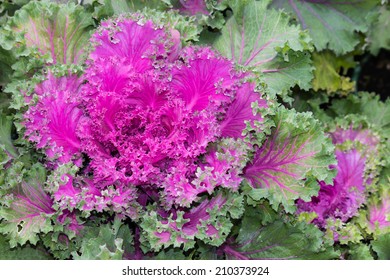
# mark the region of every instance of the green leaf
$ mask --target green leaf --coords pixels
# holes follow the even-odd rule
[[[348,95],[347,98],[342,99],[334,100],[330,108],[330,114],[342,117],[349,114],[353,114],[360,115],[366,117],[368,122],[374,125],[381,130],[382,134],[385,138],[390,138],[390,99],[388,99],[384,102],[380,101],[380,96],[373,93],[361,92],[355,95]]]
[[[79,260],[107,260],[114,259],[119,260],[123,258],[123,255],[131,245],[133,240],[129,227],[120,220],[116,219],[112,224],[107,224],[103,225],[98,229],[91,229],[94,231],[86,235],[83,240],[81,245],[80,252],[73,252],[72,255],[74,259]]]
[[[383,6],[380,10],[379,17],[375,19],[369,30],[369,33],[366,39],[366,41],[369,45],[370,52],[376,56],[382,48],[385,49],[390,50],[390,34],[389,30],[390,26],[390,10],[388,6]]]
[[[2,0],[0,4],[0,26],[6,23],[7,19],[11,16],[13,16],[14,12],[20,8],[22,6],[28,3],[30,1],[28,0]]]
[[[221,254],[218,254],[218,248],[214,246],[207,245],[202,242],[198,242],[197,244],[198,246],[195,257],[192,259],[201,260],[218,260],[222,259],[222,258]]]
[[[352,68],[356,66],[356,64],[351,55],[341,56],[335,56],[332,52],[328,51],[324,51],[322,52],[313,54],[313,63],[315,67],[313,85],[313,89],[316,91],[321,90],[325,90],[328,94],[333,93],[340,91],[346,93],[353,91],[355,87],[354,82],[351,81],[349,77],[343,76],[347,74],[348,69]]]
[[[201,26],[197,25],[195,17],[190,17],[179,14],[177,10],[171,10],[164,12],[158,11],[153,8],[149,9],[145,8],[142,12],[142,14],[146,19],[150,19],[157,25],[161,25],[172,28],[176,29],[180,34],[180,38],[181,42],[184,46],[190,42],[194,42],[198,41],[200,32],[201,32],[202,28]]]
[[[259,201],[263,198],[268,199],[276,211],[281,203],[287,212],[292,213],[296,210],[295,201],[298,197],[306,201],[310,200],[312,196],[317,195],[319,188],[317,180],[331,183],[335,174],[335,170],[330,170],[329,166],[336,163],[334,155],[334,148],[330,139],[325,136],[322,130],[322,124],[318,121],[314,119],[311,113],[298,113],[293,110],[289,110],[283,107],[279,107],[274,117],[274,121],[277,126],[264,144],[256,152],[253,161],[247,165],[244,174],[247,183],[246,192],[249,197],[255,201]]]
[[[290,19],[285,13],[266,8],[269,1],[255,1],[254,0],[243,3],[236,1],[228,2],[233,10],[233,15],[227,22],[225,26],[222,30],[222,34],[214,41],[214,47],[226,57],[233,60],[240,65],[260,74],[261,81],[268,85],[268,92],[273,95],[287,93],[291,87],[297,84],[304,89],[309,89],[312,78],[310,57],[303,51],[311,49],[311,45],[310,40],[306,33],[302,32],[299,27],[289,23]]]
[[[83,1],[87,4],[96,5],[94,15],[97,19],[101,19],[125,13],[129,13],[139,11],[144,9],[145,7],[163,11],[168,9],[171,5],[169,0],[96,0],[92,1]]]
[[[4,85],[5,84],[10,81],[10,78],[13,72],[12,68],[11,67],[15,60],[14,56],[11,51],[6,50],[2,48],[0,43],[0,86]]]
[[[355,260],[373,260],[373,256],[372,256],[370,251],[370,247],[364,244],[355,244],[353,245],[352,245],[350,250],[349,251],[349,255],[348,259]]]
[[[316,119],[321,120],[324,124],[332,120],[332,118],[326,114],[326,113],[321,107],[329,102],[329,96],[325,93],[321,91],[315,93],[315,95],[313,91],[306,92],[300,91],[293,94],[292,96],[294,100],[291,107],[295,109],[299,112],[312,112]]]
[[[359,42],[359,36],[356,32],[368,32],[369,24],[367,17],[373,10],[379,1],[373,0],[362,1],[360,0],[351,0],[347,1],[343,0],[321,1],[299,0],[273,0],[272,7],[282,9],[293,14],[300,23],[303,29],[308,29],[315,45],[318,51],[329,48],[339,55],[352,51]]]
[[[273,209],[272,208],[267,200],[263,200],[261,203],[253,204],[255,205],[248,204],[245,211],[249,211],[252,215],[256,215],[257,218],[259,223],[263,226],[272,223],[276,220],[280,218],[280,212],[278,212]],[[257,224],[256,225],[252,225],[256,227],[259,225]]]
[[[65,259],[71,259],[72,254],[77,254],[82,246],[82,243],[92,238],[96,238],[99,234],[100,229],[102,224],[104,226],[111,217],[104,215],[95,216],[86,220],[81,217],[81,213],[77,211],[74,211],[64,219],[64,215],[62,211],[55,213],[52,218],[54,225],[52,231],[42,236],[41,240],[43,244],[56,259],[64,260]],[[77,224],[81,226],[73,227],[69,225],[75,226]],[[55,205],[54,208],[59,207]]]
[[[49,260],[53,258],[43,247],[39,246],[34,246],[26,245],[22,247],[10,248],[9,244],[4,236],[0,234],[0,260]]]
[[[378,239],[372,242],[372,246],[373,250],[377,253],[379,259],[384,260],[390,260],[390,234],[385,234],[380,236],[379,235]]]
[[[246,210],[238,236],[234,245],[230,245],[228,250],[224,249],[229,258],[242,259],[330,259],[335,258],[339,255],[323,241],[324,234],[315,226],[310,224],[285,222],[281,220],[277,220],[270,224],[263,226],[258,219],[258,211],[250,208]]]
[[[15,147],[11,138],[11,131],[13,122],[12,121],[11,117],[6,116],[0,109],[0,150],[3,150],[8,156],[12,158],[16,158],[18,155],[18,153]],[[0,163],[1,165],[1,160]]]
[[[35,245],[39,239],[38,233],[48,233],[53,229],[50,218],[54,211],[51,207],[52,203],[51,199],[44,191],[39,181],[27,183],[24,182],[7,197],[2,197],[2,202],[3,206],[0,209],[0,216],[2,219],[0,225],[0,233],[7,234],[7,238],[9,238],[11,247],[14,247],[18,244],[24,245],[28,240],[31,244]]]
[[[359,225],[357,224],[355,220],[350,221],[346,223],[342,222],[339,218],[328,218],[326,221],[327,224],[326,227],[327,228],[326,233],[327,237],[332,241],[338,239],[339,243],[343,245],[357,244],[361,243],[363,239],[362,232]]]
[[[304,90],[308,90],[312,87],[311,82],[313,78],[313,70],[312,61],[309,52],[294,52],[290,50],[288,53],[288,61],[280,54],[273,60],[264,64],[263,77],[262,79],[266,85],[266,90],[273,96],[277,94],[284,96],[292,86],[297,85]]]
[[[17,34],[15,39],[17,48],[24,46],[31,48],[37,48],[42,55],[49,54],[53,63],[70,64],[76,64],[82,62],[85,51],[90,35],[90,30],[95,26],[91,15],[84,10],[83,8],[72,3],[66,4],[57,4],[45,1],[41,2],[33,1],[19,9],[10,21],[8,29]]]
[[[156,257],[152,259],[161,260],[183,260],[190,259],[184,255],[182,250],[178,249],[173,249],[163,250],[159,253],[158,253]]]

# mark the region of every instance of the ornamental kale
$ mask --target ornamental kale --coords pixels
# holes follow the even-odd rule
[[[381,100],[374,93],[357,92],[353,78],[346,71],[357,66],[354,55],[388,48],[374,33],[388,12],[388,4],[333,1],[258,1],[254,0],[188,1],[93,0],[60,4],[48,0],[0,4],[0,226],[0,259],[335,259],[388,258],[390,223],[389,158],[390,117],[389,102]]]

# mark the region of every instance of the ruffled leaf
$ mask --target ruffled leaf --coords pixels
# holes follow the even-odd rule
[[[240,175],[247,162],[247,157],[249,146],[241,140],[234,141],[230,137],[219,142],[217,147],[210,147],[209,151],[205,154],[202,162],[198,166],[192,180],[185,179],[186,175],[183,171],[188,171],[182,166],[178,166],[173,175],[169,174],[163,184],[164,188],[162,194],[169,205],[172,203],[188,207],[193,202],[199,200],[201,194],[206,193],[212,194],[218,187],[226,188],[233,192],[237,192],[243,179]]]
[[[370,251],[370,247],[365,244],[359,244],[355,245],[352,245],[351,248],[348,253],[349,253],[349,255],[348,259],[353,260],[373,260],[373,256],[372,256]]]
[[[232,75],[234,71],[232,62],[226,59],[217,56],[210,50],[206,48],[202,49],[196,49],[188,48],[183,50],[182,57],[189,60],[187,64],[174,69],[172,73],[172,88],[177,91],[180,98],[183,99],[188,109],[194,111],[201,111],[209,107],[211,102],[219,104],[229,101],[228,97],[224,95],[222,89],[232,87],[237,78]]]
[[[194,246],[196,240],[201,240],[207,244],[218,246],[224,242],[233,225],[231,219],[237,219],[243,214],[243,200],[241,195],[225,192],[218,192],[216,196],[210,199],[204,199],[200,204],[189,209],[185,209],[169,214],[164,213],[163,215],[155,210],[148,211],[147,215],[142,218],[141,227],[144,232],[144,237],[150,246],[151,250],[156,251],[170,246],[179,247],[184,245],[184,250],[188,250]]]
[[[390,232],[390,191],[389,187],[390,183],[390,176],[383,184],[379,184],[376,188],[376,196],[370,196],[371,200],[368,204],[367,218],[368,226],[369,231],[375,232],[375,233],[379,232],[381,233]]]
[[[355,150],[344,152],[336,151],[336,157],[338,162],[336,167],[337,171],[337,175],[334,180],[333,184],[328,185],[323,182],[320,182],[320,188],[318,196],[312,198],[311,202],[298,201],[299,211],[316,212],[317,218],[313,221],[321,227],[325,227],[325,220],[329,218],[337,218],[344,222],[356,215],[358,210],[362,205],[365,200],[364,190],[365,191],[364,181],[365,159],[360,153]]]
[[[79,99],[81,81],[75,76],[57,78],[49,73],[48,79],[36,87],[36,93],[38,97],[37,103],[29,107],[29,110],[24,114],[26,130],[26,136],[31,142],[36,142],[38,148],[43,148],[50,159],[59,158],[61,162],[67,162],[80,152],[80,141],[76,134],[77,126],[80,120],[83,116],[83,113],[79,107]]]
[[[294,203],[295,199],[300,198],[307,200],[318,192],[318,187],[315,182],[315,179],[330,182],[335,173],[328,166],[335,163],[333,152],[333,147],[320,128],[320,123],[313,118],[310,113],[297,113],[281,107],[277,109],[274,120],[277,126],[274,130],[272,134],[260,148],[256,149],[254,158],[247,166],[244,170],[244,177],[249,185],[248,194],[252,199],[257,200],[264,198],[269,199],[274,208],[277,209],[278,205],[282,204],[287,212],[293,213],[296,209]]]
[[[191,258],[187,257],[184,255],[182,250],[178,249],[170,249],[168,250],[163,250],[154,258],[157,260],[187,260]]]
[[[335,131],[329,133],[332,138],[332,142],[336,145],[340,145],[348,141],[353,142],[358,142],[363,145],[364,145],[366,149],[372,151],[376,149],[380,143],[380,137],[370,129],[361,127],[362,126],[354,128],[352,124],[350,127],[346,129],[340,127],[336,127]]]
[[[122,17],[115,20],[108,20],[103,22],[98,32],[95,32],[92,38],[92,42],[97,47],[90,53],[89,58],[95,63],[111,57],[119,57],[125,60],[120,64],[129,65],[139,72],[143,72],[152,68],[152,62],[151,57],[160,55],[163,56],[172,45],[168,47],[167,35],[163,28],[156,28],[152,21],[149,20],[143,23],[138,22],[135,20]]]
[[[208,9],[207,11],[206,0],[180,0],[181,8],[180,10],[184,13],[191,15],[195,15],[199,14],[208,15],[209,13]]]

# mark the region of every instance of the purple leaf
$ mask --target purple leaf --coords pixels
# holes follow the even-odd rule
[[[63,163],[70,161],[73,157],[80,154],[80,141],[76,134],[77,127],[79,122],[83,117],[83,113],[79,107],[79,97],[81,81],[77,76],[62,77],[58,78],[49,73],[47,80],[43,82],[36,87],[36,93],[38,97],[37,103],[29,107],[28,111],[24,114],[26,130],[26,136],[31,142],[36,142],[38,148],[43,148],[50,159],[57,158]]]
[[[336,151],[336,155],[338,162],[336,168],[338,172],[337,175],[332,184],[325,184],[324,182],[320,182],[320,190],[318,196],[312,198],[310,202],[304,202],[301,200],[298,201],[299,212],[305,211],[308,212],[314,212],[318,215],[314,222],[323,228],[326,224],[326,218],[336,218],[340,219],[344,222],[357,214],[358,209],[365,200],[364,190],[365,191],[364,181],[365,159],[357,150],[352,150],[347,152]]]
[[[230,106],[222,123],[221,124],[221,136],[224,137],[243,138],[242,133],[246,126],[245,121],[249,121],[253,125],[253,121],[261,121],[264,119],[258,114],[254,115],[252,107],[252,102],[257,102],[258,106],[263,108],[267,107],[265,100],[261,99],[258,93],[254,91],[254,85],[249,83],[245,83],[237,92],[234,100]]]

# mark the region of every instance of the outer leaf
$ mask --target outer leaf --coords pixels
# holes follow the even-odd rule
[[[355,260],[373,260],[373,258],[370,251],[370,247],[364,244],[357,244],[359,245],[354,245],[349,252],[349,254],[350,254],[348,259]]]
[[[162,250],[155,258],[155,259],[160,260],[183,260],[190,259],[184,255],[182,250],[178,249],[170,249],[168,250]]]
[[[89,32],[93,26],[93,21],[91,15],[85,12],[84,9],[72,3],[65,5],[60,5],[48,2],[40,2],[32,1],[16,12],[10,23],[10,27],[13,32],[18,32],[24,34],[24,39],[21,43],[31,48],[36,47],[41,54],[50,53],[52,60],[54,64],[59,63],[63,64],[80,63],[89,39]]]
[[[247,5],[235,3],[231,4],[234,14],[227,22],[225,26],[222,30],[222,35],[215,40],[214,47],[220,51],[223,55],[233,60],[239,64],[264,74],[265,83],[272,82],[269,89],[270,93],[275,94],[281,90],[285,91],[299,82],[303,88],[309,88],[312,77],[310,73],[310,58],[300,55],[290,56],[289,49],[301,52],[310,48],[309,40],[306,34],[302,33],[298,26],[289,24],[289,18],[285,13],[272,10],[267,8],[268,1],[248,1]],[[289,75],[293,70],[296,76],[296,71],[302,69],[304,73],[294,78]],[[277,85],[273,80],[282,78],[282,86],[277,87]],[[285,56],[283,60],[278,55],[278,51],[283,51]]]
[[[374,21],[369,31],[369,33],[366,39],[367,43],[369,44],[369,48],[372,54],[377,55],[382,47],[385,49],[390,50],[390,32],[388,32],[390,27],[390,7],[383,6],[380,11],[379,17]]]
[[[11,0],[4,0],[6,1],[1,1],[0,6],[0,25],[5,23],[9,17],[13,15],[15,11],[19,9],[22,6],[28,3],[30,1],[28,0],[15,0],[9,1]]]
[[[71,212],[66,210],[56,214],[53,216],[54,226],[52,231],[45,235],[41,236],[41,240],[45,246],[56,259],[70,259],[73,253],[82,247],[83,242],[87,242],[91,238],[96,238],[99,234],[100,227],[104,227],[107,221],[107,217],[103,215],[100,217],[95,216],[82,223],[83,219],[79,216],[76,216],[77,211]]]
[[[122,259],[125,249],[126,244],[132,243],[132,236],[127,225],[123,224],[120,220],[115,220],[112,225],[108,224],[101,226],[98,235],[88,236],[83,240],[79,255],[76,251],[72,253],[74,259],[79,260],[99,260],[118,259]]]
[[[252,199],[257,200],[268,197],[275,211],[280,203],[284,206],[286,211],[292,213],[296,208],[294,204],[295,199],[300,198],[307,200],[318,192],[318,186],[314,179],[330,182],[335,173],[329,169],[329,165],[335,163],[331,141],[327,138],[321,130],[321,124],[312,117],[310,113],[297,113],[281,107],[277,109],[274,120],[277,125],[272,134],[262,146],[256,150],[253,161],[244,169],[244,176],[250,187],[248,194]]]
[[[23,247],[20,247],[11,249],[8,242],[7,241],[4,237],[4,236],[0,234],[0,260],[47,260],[52,259],[51,255],[47,252],[46,252],[44,248],[40,247],[35,247],[27,245]]]
[[[336,56],[331,52],[326,51],[319,53],[313,53],[313,62],[315,67],[313,84],[313,88],[315,91],[322,90],[326,90],[328,94],[336,91],[349,92],[354,89],[354,84],[349,77],[344,76],[350,68],[354,67],[355,63],[352,56]],[[341,69],[344,71],[341,74]]]
[[[12,73],[12,69],[11,67],[14,62],[14,58],[15,59],[12,53],[8,50],[6,50],[1,47],[1,42],[0,45],[0,86],[3,85],[7,82],[9,82],[10,76]]]
[[[378,239],[372,242],[372,247],[374,251],[378,254],[378,258],[384,260],[390,260],[390,234],[384,234],[386,235],[381,235]]]
[[[169,6],[170,0],[98,0],[96,1],[83,1],[86,2],[92,2],[92,4],[97,3],[100,5],[95,9],[95,16],[99,19],[116,15],[133,12],[144,9],[146,7],[152,8],[158,10],[166,10]]]
[[[15,147],[11,138],[12,121],[10,117],[7,117],[0,109],[0,150],[3,150],[9,157],[13,158],[17,157],[18,153]]]
[[[277,220],[270,224],[263,226],[257,217],[261,211],[260,209],[249,209],[246,210],[239,233],[234,245],[225,246],[224,251],[228,258],[237,259],[329,259],[337,257],[337,253],[332,249],[326,246],[323,240],[323,234],[319,229],[314,226],[303,223],[290,224],[289,222],[284,223],[283,221]]]
[[[167,214],[153,208],[142,218],[141,227],[143,230],[144,238],[149,244],[151,250],[155,251],[172,246],[177,247],[184,246],[185,251],[195,246],[195,240],[200,240],[207,244],[215,246],[220,246],[225,240],[233,225],[231,219],[237,219],[241,217],[243,210],[243,201],[242,196],[235,193],[225,192],[221,191],[210,199],[205,198],[200,204],[189,209],[185,209]]]
[[[354,114],[361,115],[367,118],[367,120],[381,130],[382,134],[385,138],[390,138],[390,99],[388,99],[384,102],[381,102],[378,95],[372,94],[365,92],[361,92],[355,95],[350,95],[344,99],[334,100],[331,106],[330,110],[330,114],[335,115],[344,116],[348,114]]]
[[[196,257],[193,259],[202,260],[219,260],[223,259],[223,255],[220,254],[219,249],[218,247],[210,246],[211,245],[206,245],[201,242],[198,242],[198,247],[199,247],[196,251]]]
[[[312,70],[313,70],[312,62],[309,53],[305,52],[298,52],[288,51],[288,61],[285,61],[283,56],[280,54],[273,60],[264,64],[264,81],[267,87],[266,90],[272,94],[279,94],[285,92],[293,86],[297,85],[304,90],[308,90],[312,87],[311,82],[313,78]]]
[[[273,0],[272,6],[285,10],[294,14],[301,25],[303,29],[308,29],[318,51],[328,48],[332,50],[339,55],[352,51],[359,42],[359,36],[354,32],[366,32],[369,26],[366,18],[372,9],[376,6],[378,1],[374,0],[363,1],[359,0],[334,0],[330,1],[326,0]]]
[[[14,194],[15,198],[9,203],[9,207],[3,206],[0,210],[0,215],[3,219],[0,228],[0,232],[7,234],[10,239],[10,243],[11,247],[15,247],[18,243],[22,245],[28,241],[32,244],[36,244],[38,240],[37,234],[41,232],[48,233],[52,228],[51,221],[48,217],[55,212],[52,208],[52,202],[50,198],[43,190],[42,186],[38,183],[32,184],[22,183],[19,189]]]

